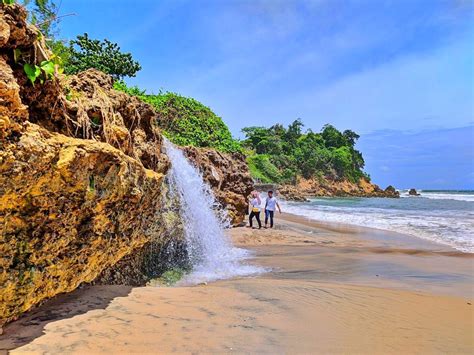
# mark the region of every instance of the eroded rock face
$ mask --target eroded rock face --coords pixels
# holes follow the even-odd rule
[[[153,241],[166,243],[160,211],[162,185],[169,163],[161,151],[162,138],[155,122],[156,118],[151,107],[125,94],[113,91],[111,79],[104,74],[93,70],[65,79],[57,78],[33,85],[27,81],[21,65],[14,61],[14,49],[20,49],[33,63],[48,53],[37,40],[37,31],[26,23],[26,14],[21,7],[0,5],[0,264],[0,325],[56,294],[71,291],[84,282],[90,282],[130,255],[142,255],[143,248]]]
[[[393,187],[389,187],[385,190],[383,190],[377,185],[370,182],[365,179],[361,179],[356,183],[351,182],[346,180],[342,181],[334,181],[326,179],[301,179],[298,183],[296,187],[302,195],[321,196],[338,196],[342,197],[345,196],[368,197],[380,197],[399,198],[399,193]]]
[[[71,291],[84,282],[122,283],[141,285],[146,282],[149,251],[160,254],[162,249],[173,243],[176,254],[165,253],[164,264],[185,258],[176,211],[163,200],[164,178],[170,163],[162,151],[162,139],[152,107],[125,93],[114,91],[110,77],[96,70],[89,70],[70,77],[60,76],[32,85],[23,71],[23,62],[38,63],[48,57],[48,52],[38,38],[38,31],[26,23],[26,12],[17,5],[0,5],[0,326],[48,298],[60,293]],[[185,152],[201,170],[235,224],[243,220],[247,206],[246,198],[253,186],[244,157],[238,154],[222,154],[209,149],[186,148]],[[156,273],[163,264],[151,266]],[[21,53],[21,59],[15,58],[15,53]]]
[[[0,224],[2,228],[2,238],[0,242],[0,286],[0,313],[4,319],[9,319],[25,311],[35,304],[58,293],[72,291],[81,283],[94,280],[100,272],[141,247],[151,238],[161,232],[156,214],[160,206],[160,190],[163,174],[144,168],[142,164],[105,143],[81,140],[50,132],[34,124],[29,123],[17,142],[9,144],[0,151]]]
[[[303,202],[308,201],[304,194],[297,188],[293,186],[289,185],[283,185],[277,189],[278,195],[282,198],[291,201],[296,201]]]
[[[253,189],[253,182],[243,155],[239,153],[228,154],[205,148],[185,147],[183,150],[186,156],[198,167],[202,174],[204,179],[210,184],[217,199],[227,209],[232,225],[237,225],[243,222],[248,207],[247,198]]]

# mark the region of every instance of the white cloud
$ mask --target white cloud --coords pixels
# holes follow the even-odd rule
[[[426,55],[408,56],[372,69],[347,77],[329,86],[304,95],[294,104],[303,109],[305,117],[325,117],[335,124],[363,131],[379,129],[390,127],[397,129],[412,129],[427,128],[427,123],[436,126],[457,126],[469,123],[474,118],[473,67],[467,55],[471,49],[470,37],[457,43]],[[426,117],[431,118],[428,123]]]

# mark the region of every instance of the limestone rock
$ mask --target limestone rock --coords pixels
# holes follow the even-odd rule
[[[399,193],[394,188],[386,190],[382,190],[378,185],[374,184],[363,178],[362,178],[356,183],[346,180],[339,181],[323,178],[317,179],[302,179],[298,181],[297,188],[302,194],[314,196],[334,196],[343,197],[347,196],[366,197],[380,197],[399,198]]]
[[[0,16],[0,46],[4,46],[7,45],[10,35],[10,27],[8,23],[5,19],[4,16]],[[0,10],[2,13],[3,11],[3,9]]]
[[[27,119],[28,115],[27,107],[21,102],[20,93],[20,88],[16,81],[11,68],[7,63],[4,57],[0,56],[0,133],[0,138],[4,139],[13,132],[17,132],[21,130],[21,123]]]
[[[0,315],[3,320],[10,319],[45,299],[59,293],[71,291],[83,282],[92,281],[99,273],[125,256],[145,245],[150,238],[160,233],[160,226],[156,215],[161,203],[160,190],[163,174],[144,168],[141,163],[106,143],[77,139],[50,132],[34,124],[27,124],[27,128],[16,143],[7,144],[0,152],[0,224],[2,231],[0,242],[0,286]]]
[[[278,188],[278,193],[281,198],[291,201],[295,201],[304,202],[309,200],[305,197],[305,196],[299,189],[294,186],[290,185],[284,185]]]
[[[243,222],[247,209],[247,198],[253,189],[253,181],[250,175],[244,156],[239,153],[228,154],[219,152],[212,149],[191,147],[185,147],[183,150],[185,154],[200,170],[204,178],[210,185],[217,199],[227,209],[232,225],[237,225]]]
[[[0,326],[43,301],[60,293],[74,290],[82,283],[89,282],[133,255],[139,258],[147,253],[143,249],[152,242],[166,244],[161,211],[163,179],[169,163],[161,151],[162,139],[153,109],[137,99],[113,90],[111,79],[105,74],[92,70],[67,78],[56,77],[34,85],[28,82],[22,67],[14,59],[14,49],[19,49],[33,64],[47,55],[38,39],[38,31],[26,23],[26,11],[18,5],[0,5],[0,308]]]
[[[37,41],[39,32],[35,27],[27,23],[27,12],[23,7],[16,5],[10,5],[0,4],[0,46],[12,49],[22,47],[30,47],[34,45],[35,41]]]

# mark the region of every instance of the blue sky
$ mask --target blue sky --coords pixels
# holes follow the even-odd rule
[[[366,158],[368,171],[375,182],[384,185],[391,183],[399,187],[450,188],[473,188],[474,88],[473,50],[474,30],[473,3],[469,0],[392,0],[345,1],[333,0],[291,1],[281,0],[219,0],[179,1],[62,0],[62,14],[73,12],[77,15],[64,18],[61,24],[61,36],[68,39],[87,31],[94,38],[107,38],[119,44],[123,50],[132,52],[143,68],[129,83],[156,92],[161,89],[173,91],[196,98],[209,106],[226,121],[235,136],[240,137],[242,127],[252,125],[270,125],[277,122],[288,123],[300,116],[307,127],[317,131],[327,122],[341,129],[353,129],[362,135],[359,146]],[[455,152],[469,160],[462,167],[452,159],[440,159]],[[412,169],[424,159],[429,151],[429,168]],[[436,138],[453,136],[441,145]],[[410,152],[409,156],[396,160],[402,152]],[[394,161],[383,163],[390,156]]]

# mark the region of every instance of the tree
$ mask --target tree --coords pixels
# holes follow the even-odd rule
[[[289,125],[284,136],[284,138],[287,144],[287,149],[292,150],[295,146],[297,141],[300,137],[302,133],[302,128],[304,125],[301,120],[301,119],[298,118]]]
[[[279,124],[274,125],[269,128],[261,127],[247,127],[242,130],[246,137],[243,143],[245,147],[255,152],[256,155],[265,154],[267,160],[280,171],[280,182],[295,182],[298,176],[309,178],[324,175],[338,179],[348,179],[354,182],[367,175],[363,174],[364,160],[361,153],[354,148],[359,135],[351,130],[347,130],[342,133],[331,125],[325,125],[320,133],[315,133],[309,129],[304,134],[302,130],[304,126],[300,119],[297,119],[286,128]],[[272,179],[263,171],[259,171],[263,164],[253,164],[252,175],[266,176],[267,180]],[[251,159],[252,163],[258,161],[257,157]]]
[[[351,130],[346,130],[343,132],[343,136],[348,144],[353,147],[355,147],[354,146],[356,142],[360,137],[358,134]]]
[[[48,48],[52,51],[55,56],[54,59],[55,64],[57,64],[61,67],[68,62],[70,52],[68,44],[66,40],[57,39],[58,31],[59,33],[58,26],[61,18],[75,14],[71,14],[59,15],[60,6],[53,0],[23,0],[23,5],[28,8],[29,19],[40,31]]]
[[[345,145],[346,141],[342,133],[333,126],[329,124],[326,124],[323,128],[322,133],[321,131],[322,136],[325,141],[325,143],[326,147],[330,147],[337,148],[341,147]]]
[[[59,7],[54,0],[23,0],[23,5],[29,9],[30,19],[31,22],[40,29],[41,32],[47,41],[53,41],[57,33],[57,26],[59,22],[58,11],[59,11]]]
[[[316,174],[318,170],[323,170],[328,160],[328,156],[325,151],[327,150],[324,146],[324,141],[320,135],[310,131],[302,136],[297,140],[297,146],[294,150],[295,159],[299,170],[304,178],[310,178]]]
[[[352,178],[352,157],[350,149],[346,145],[338,148],[333,151],[333,165],[336,171],[339,178],[343,178],[345,177]]]
[[[257,154],[264,154],[273,153],[274,146],[275,140],[270,128],[270,130],[264,127],[253,126],[243,128],[242,131],[246,136],[246,140],[244,141],[244,145],[251,149],[255,150]]]
[[[90,39],[87,33],[83,35],[78,35],[76,39],[71,41],[69,48],[70,52],[68,61],[65,64],[65,70],[66,74],[74,74],[90,68],[95,68],[109,74],[117,80],[128,76],[133,78],[141,68],[140,64],[134,60],[130,53],[122,53],[118,45],[106,39],[102,41],[98,40]]]

